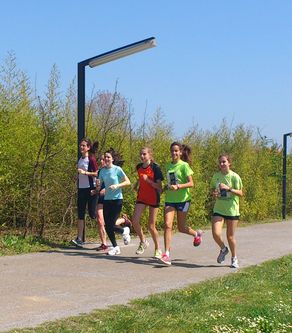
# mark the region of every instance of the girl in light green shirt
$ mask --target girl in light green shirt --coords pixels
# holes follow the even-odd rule
[[[165,251],[159,260],[164,264],[168,266],[171,266],[170,252],[173,222],[176,213],[179,232],[185,233],[193,236],[193,245],[196,246],[200,245],[203,232],[200,230],[196,231],[186,225],[186,221],[191,199],[190,188],[194,186],[193,180],[192,178],[193,172],[189,165],[191,151],[189,147],[174,141],[170,147],[172,161],[166,167],[168,184],[166,189],[164,223],[165,221],[164,238]]]
[[[227,239],[231,253],[231,268],[239,268],[236,250],[235,232],[238,222],[240,214],[239,211],[239,198],[243,195],[242,188],[242,182],[240,176],[231,170],[231,157],[227,154],[221,154],[218,159],[220,171],[215,173],[212,178],[211,183],[212,194],[215,199],[215,203],[213,211],[212,224],[212,230],[213,238],[220,248],[219,254],[216,261],[221,264],[225,261],[225,257],[229,253],[229,249],[224,243],[222,236],[222,230],[225,221],[227,228],[226,233]]]

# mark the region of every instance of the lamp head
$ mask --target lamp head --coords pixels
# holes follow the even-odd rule
[[[143,51],[156,46],[156,39],[153,37],[147,39],[139,41],[111,51],[101,54],[91,59],[88,64],[91,68],[97,66],[101,65],[108,62],[133,54],[138,52]]]

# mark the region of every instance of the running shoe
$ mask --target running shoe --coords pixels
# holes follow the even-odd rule
[[[82,242],[77,236],[77,238],[72,240],[71,242],[76,246],[82,248],[84,244],[84,242]]]
[[[167,266],[170,266],[171,265],[171,261],[169,256],[165,253],[164,252],[159,260],[161,262]]]
[[[224,263],[226,255],[229,253],[229,250],[225,245],[224,248],[220,250],[219,254],[217,258],[217,263],[222,264],[220,263]]]
[[[123,240],[125,245],[128,245],[130,243],[131,239],[130,232],[130,228],[128,227],[124,227],[123,236],[122,234]]]
[[[200,245],[202,241],[203,230],[202,232],[202,230],[198,230],[196,231],[197,235],[194,237],[193,244],[196,247]]]
[[[154,258],[161,259],[162,255],[162,251],[160,249],[156,249],[154,253]]]
[[[108,246],[104,244],[101,244],[100,246],[96,248],[96,251],[107,251],[108,250]]]
[[[140,242],[140,243],[136,251],[136,254],[139,255],[143,254],[146,248],[147,249],[149,247],[149,243],[147,239],[146,238],[144,242]]]
[[[239,268],[239,265],[237,257],[232,257],[231,260],[231,268]]]
[[[114,256],[115,255],[119,255],[121,253],[120,248],[121,247],[117,246],[115,247],[114,247],[110,250],[108,251],[108,255]]]

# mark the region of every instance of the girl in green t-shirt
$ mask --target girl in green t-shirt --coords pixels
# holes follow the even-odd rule
[[[186,225],[187,212],[189,210],[191,198],[190,192],[190,188],[194,186],[193,180],[192,178],[193,172],[189,165],[191,151],[189,147],[174,141],[170,147],[172,161],[166,167],[168,184],[167,185],[165,200],[165,209],[164,220],[165,224],[164,231],[164,238],[165,252],[159,260],[166,265],[171,265],[170,252],[173,222],[175,214],[177,215],[177,223],[179,232],[188,234],[194,237],[193,245],[196,246],[200,245],[203,232],[200,230],[196,231]]]
[[[239,268],[236,250],[235,230],[237,226],[240,214],[239,211],[239,197],[243,196],[242,187],[242,182],[240,176],[231,170],[231,157],[227,154],[221,154],[218,159],[220,170],[213,175],[211,182],[212,194],[215,199],[215,204],[213,209],[212,226],[212,230],[213,238],[220,248],[219,254],[216,261],[221,264],[225,261],[225,257],[229,253],[229,249],[224,243],[222,236],[222,231],[225,220],[227,228],[226,232],[227,239],[231,252],[232,257],[231,260],[231,268]]]

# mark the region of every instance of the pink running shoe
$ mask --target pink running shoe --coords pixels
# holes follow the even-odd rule
[[[161,257],[160,259],[159,257],[159,261],[168,266],[172,265],[171,264],[171,261],[169,256],[165,253],[163,253]]]
[[[108,246],[104,244],[101,244],[100,246],[96,248],[96,251],[107,251],[108,250]]]
[[[197,235],[194,237],[193,244],[195,247],[199,246],[201,244],[202,240],[203,231],[201,230],[197,230],[196,233],[197,231]]]

